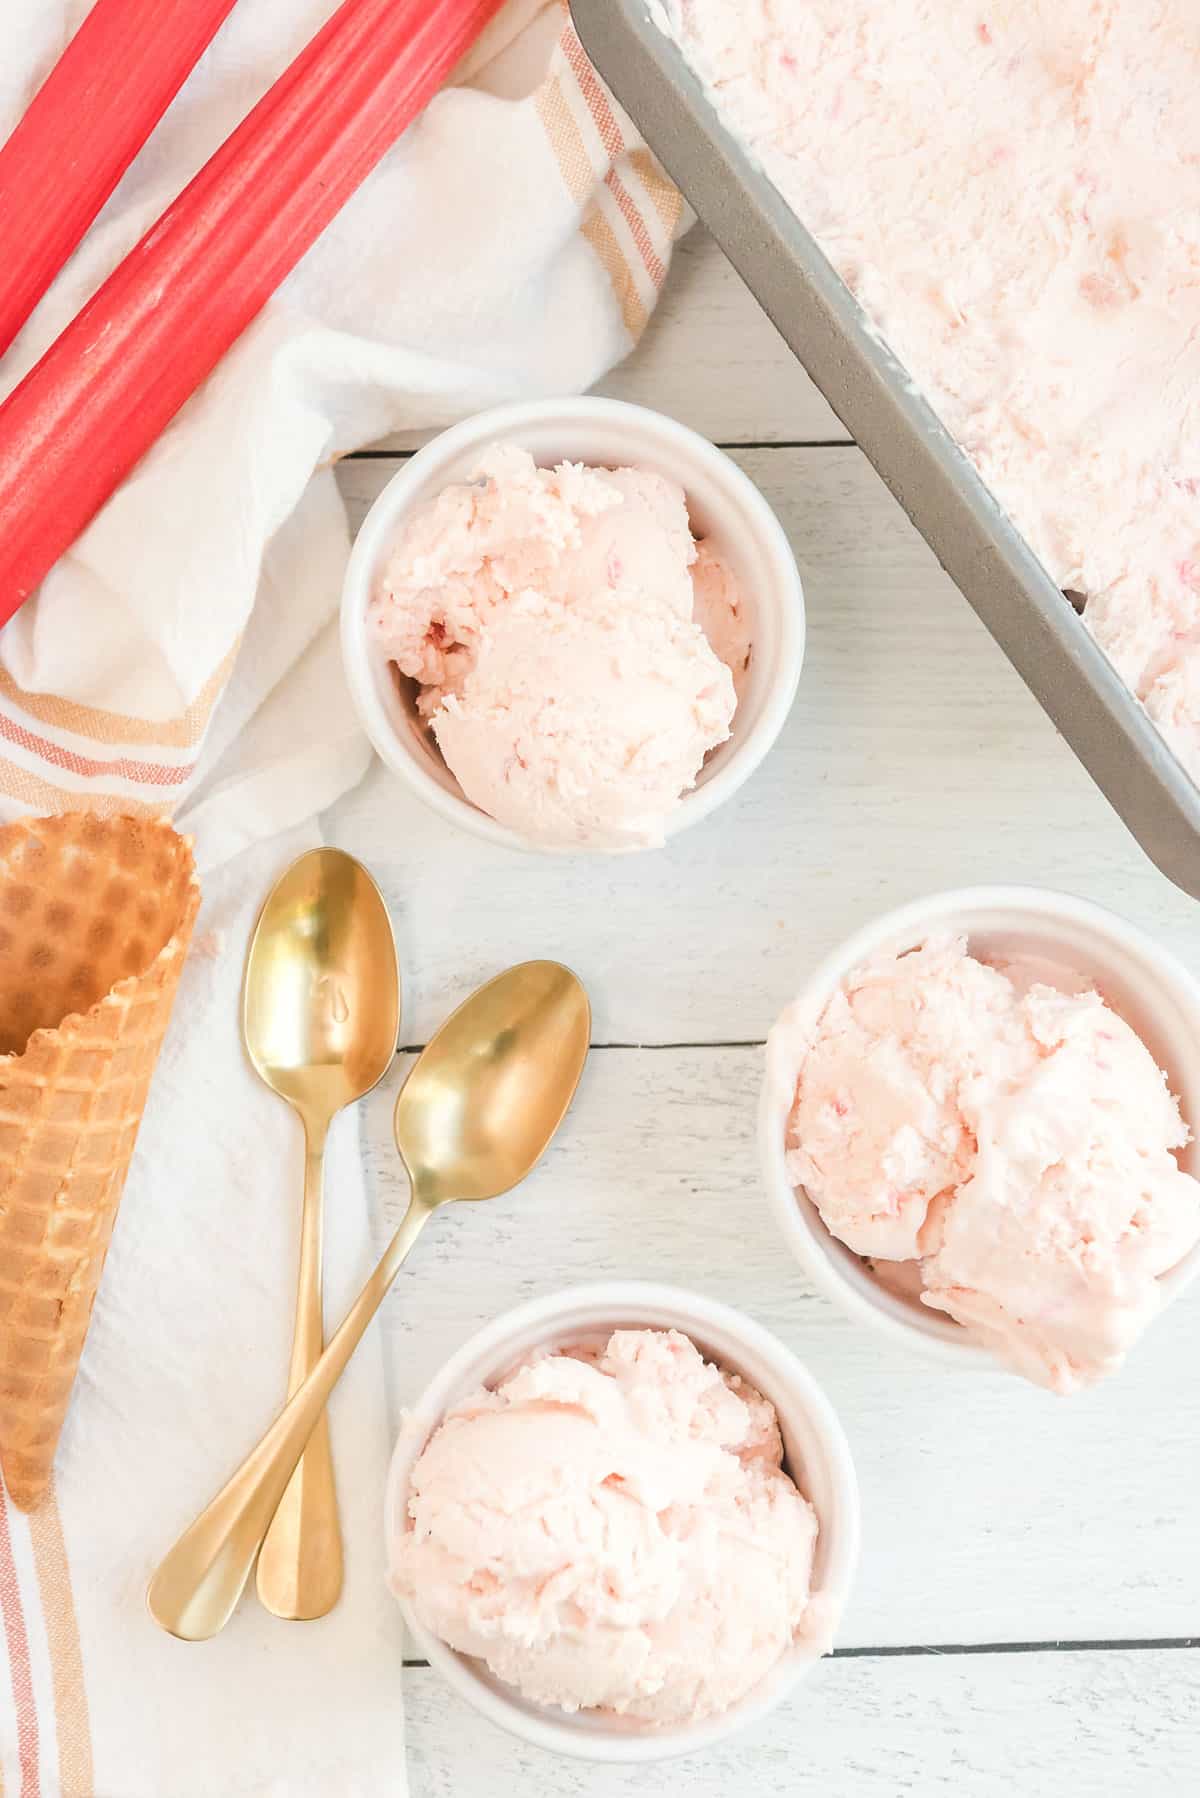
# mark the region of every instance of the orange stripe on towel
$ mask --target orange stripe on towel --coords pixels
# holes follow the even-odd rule
[[[595,177],[593,166],[557,77],[551,76],[539,88],[536,101],[537,109],[558,164],[565,185],[576,202],[582,202],[592,189]]]
[[[648,313],[639,293],[629,264],[610,225],[598,208],[593,205],[582,223],[582,233],[593,249],[607,272],[622,315],[623,323],[632,340],[637,342],[648,320]]]
[[[682,211],[682,199],[679,191],[668,178],[647,148],[639,147],[630,153],[630,164],[650,198],[658,214],[669,241],[674,237]]]
[[[570,68],[578,83],[583,98],[595,122],[603,144],[610,158],[615,160],[624,154],[627,147],[624,135],[617,122],[606,93],[588,59],[574,28],[569,26],[563,33],[562,46]]]
[[[157,722],[97,708],[46,693],[25,691],[7,671],[0,667],[0,695],[28,717],[56,729],[106,745],[136,744],[162,748],[189,748],[201,740],[215,705],[233,670],[241,640],[241,635],[188,708],[171,718]]]
[[[122,815],[151,818],[162,817],[169,809],[167,801],[157,804],[143,802],[115,795],[68,789],[47,781],[10,758],[0,755],[0,793],[17,800],[27,809],[50,815],[57,815],[80,809],[81,805],[103,817]]]
[[[569,27],[564,31],[562,42],[563,51],[610,161],[605,181],[625,220],[652,281],[657,288],[661,286],[666,274],[665,265],[653,246],[645,219],[613,165],[629,155],[629,148],[604,88],[592,67],[573,28]],[[662,178],[659,174],[656,185],[662,186]],[[657,205],[657,196],[651,193],[652,201]]]
[[[10,1531],[7,1494],[0,1486],[0,1609],[7,1645],[21,1779],[20,1798],[40,1798],[39,1738],[29,1642]]]
[[[542,85],[537,98],[538,111],[566,187],[576,201],[582,202],[593,189],[596,173],[557,77],[551,77]],[[593,202],[585,214],[580,229],[607,273],[628,334],[635,342],[646,325],[648,313],[638,293],[632,270],[610,225]]]
[[[605,182],[613,196],[629,228],[650,277],[656,287],[661,287],[666,275],[666,267],[654,248],[643,216],[614,168],[605,176]]]
[[[45,1499],[28,1519],[51,1667],[57,1735],[59,1777],[63,1798],[87,1798],[95,1789],[89,1713],[84,1676],[83,1662],[67,1550],[53,1482]]]
[[[0,736],[28,753],[36,755],[51,766],[83,778],[124,779],[151,786],[174,787],[184,785],[194,770],[195,762],[173,765],[139,761],[124,757],[102,760],[78,754],[32,732],[0,710]]]

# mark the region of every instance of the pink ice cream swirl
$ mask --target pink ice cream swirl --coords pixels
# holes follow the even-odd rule
[[[822,1599],[809,1597],[818,1519],[783,1467],[775,1409],[749,1385],[705,1361],[690,1339],[674,1331],[619,1330],[592,1348],[536,1355],[498,1384],[457,1402],[424,1448],[411,1474],[407,1514],[391,1546],[391,1580],[429,1630],[538,1704],[601,1711],[649,1725],[678,1725],[718,1714],[745,1697],[797,1641],[811,1640],[814,1655],[828,1646],[829,1616]]]
[[[1062,1394],[1090,1384],[1114,1370],[1163,1301],[1158,1279],[1200,1242],[1200,1183],[1181,1170],[1176,1156],[1189,1137],[1164,1075],[1132,1028],[1092,989],[1063,991],[974,959],[962,938],[936,937],[904,955],[881,955],[848,975],[813,1028],[802,1031],[787,1013],[772,1035],[770,1055],[791,1070],[795,1097],[787,1124],[787,1164],[832,1234],[890,1278],[886,1264],[909,1263],[919,1274],[921,1302],[947,1313],[1009,1366]]]
[[[498,444],[483,453],[473,474],[417,506],[405,521],[370,609],[369,625],[382,652],[401,674],[419,684],[418,711],[429,721],[443,758],[470,801],[528,841],[555,847],[627,848],[658,845],[682,794],[692,788],[708,753],[728,738],[750,650],[745,603],[735,576],[709,542],[696,547],[681,487],[648,470],[592,468],[570,463],[542,469],[524,449]]]

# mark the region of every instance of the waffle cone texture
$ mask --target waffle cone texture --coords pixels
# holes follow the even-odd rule
[[[47,1489],[130,1159],[198,910],[199,896],[190,843],[165,823],[84,813],[22,820],[0,829],[0,1464],[10,1496],[22,1511],[36,1508]]]

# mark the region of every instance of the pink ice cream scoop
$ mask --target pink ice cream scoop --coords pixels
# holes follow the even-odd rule
[[[697,544],[691,575],[694,598],[694,616],[719,658],[731,671],[736,695],[740,702],[751,659],[752,648],[748,610],[740,584],[729,564],[706,538]]]
[[[795,1096],[787,1126],[788,1168],[834,1235],[859,1254],[884,1263],[910,1263],[919,1274],[921,1301],[948,1313],[1015,1370],[1059,1392],[1071,1392],[1113,1371],[1162,1302],[1156,1278],[1177,1264],[1200,1239],[1200,1184],[1181,1170],[1174,1154],[1189,1138],[1165,1077],[1136,1033],[1092,989],[1064,991],[1023,975],[1020,965],[990,966],[970,956],[964,939],[943,936],[905,954],[880,956],[848,975],[805,1040],[794,1042]],[[773,1050],[786,1050],[789,1025],[783,1020]]]
[[[706,1362],[689,1339],[675,1331],[621,1330],[594,1347],[534,1357],[501,1383],[457,1403],[428,1442],[411,1474],[407,1521],[391,1555],[393,1582],[426,1627],[463,1654],[475,1656],[529,1700],[571,1711],[594,1708],[660,1726],[694,1721],[725,1711],[748,1693],[798,1639],[827,1634],[828,1618],[809,1598],[817,1516],[782,1467],[782,1450],[775,1410],[757,1391]]]
[[[709,543],[696,548],[682,488],[653,473],[630,468],[607,470],[567,463],[545,470],[523,449],[498,444],[482,454],[474,479],[450,486],[412,512],[397,540],[369,614],[369,627],[387,659],[420,685],[418,708],[428,718],[443,757],[470,801],[529,841],[555,846],[637,847],[657,844],[681,795],[693,786],[707,753],[728,737],[736,703],[735,684],[750,658],[746,610],[736,579]]]

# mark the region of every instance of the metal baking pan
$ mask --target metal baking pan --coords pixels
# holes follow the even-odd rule
[[[677,47],[653,21],[646,0],[570,0],[577,32],[597,68],[850,432],[1139,843],[1161,870],[1192,897],[1200,897],[1200,793],[1079,618],[890,351],[876,338],[857,302],[769,180],[723,126]]]

